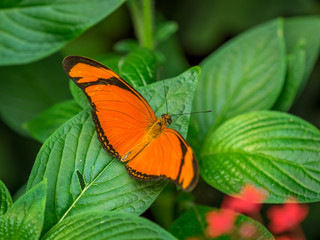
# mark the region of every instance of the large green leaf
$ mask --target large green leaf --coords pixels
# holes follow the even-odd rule
[[[235,116],[248,111],[268,109],[273,106],[281,90],[284,81],[285,67],[285,51],[281,20],[275,20],[256,27],[242,34],[230,41],[204,60],[201,64],[201,76],[195,96],[193,111],[212,110],[212,113],[193,115],[191,119],[192,133],[191,135],[194,147],[200,144],[207,132],[211,129],[215,129],[223,122]]]
[[[110,212],[97,211],[95,212],[88,212],[67,218],[57,224],[41,239],[44,240],[51,240],[78,239],[81,235],[81,239],[91,240],[110,239],[124,240],[131,239],[136,239],[173,240],[177,239],[154,223],[146,219],[129,214]]]
[[[121,59],[118,64],[119,66],[119,74],[134,87],[140,86],[144,86],[150,83],[155,81],[156,77],[157,61],[154,52],[150,51],[151,50],[141,48],[137,48],[129,53],[129,54]]]
[[[301,17],[297,17],[286,19],[284,21],[284,36],[288,54],[295,51],[297,45],[301,42],[303,43],[306,52],[306,56],[304,76],[304,83],[308,79],[316,61],[319,55],[320,45],[320,16],[305,16]],[[302,83],[301,88],[305,85]]]
[[[320,200],[320,131],[309,123],[299,118],[292,115],[278,112],[264,111],[258,111],[241,115],[230,120],[208,135],[201,151],[200,164],[201,175],[209,184],[228,194],[239,193],[243,186],[247,184],[252,184],[259,188],[265,189],[269,194],[266,201],[270,203],[281,203],[291,197],[295,198],[300,202],[312,202]]]
[[[288,57],[287,60],[287,73],[286,80],[281,93],[274,107],[275,110],[288,111],[299,93],[301,92],[309,77],[319,55],[320,43],[320,31],[315,31],[315,29],[320,29],[320,17],[313,17],[298,17],[286,19],[284,21],[284,36],[286,44]]]
[[[203,206],[195,206],[185,213],[178,218],[173,224],[170,229],[170,231],[173,235],[179,239],[187,239],[188,237],[192,238],[193,237],[199,239],[209,239],[206,230],[208,224],[206,221],[206,217],[208,213],[213,211],[217,212],[219,209]],[[246,216],[239,214],[235,220],[235,224],[230,233],[224,234],[218,237],[214,239],[233,240],[270,240],[274,239],[271,233],[260,223]],[[241,236],[240,229],[245,225],[249,226],[254,229],[252,236],[248,237]]]
[[[0,44],[0,65],[5,65],[27,63],[49,55],[55,52],[61,48],[68,42],[76,37],[111,13],[122,4],[125,0],[94,0],[90,1],[82,0],[78,1],[68,0],[51,1],[33,0],[17,0],[13,1],[1,1],[0,6],[0,29],[1,33]]]
[[[282,91],[279,96],[273,108],[275,110],[284,111],[288,111],[294,101],[303,81],[305,68],[306,54],[303,44],[299,44],[296,49],[292,53],[287,56],[287,72],[285,82]]]
[[[13,202],[10,194],[4,183],[0,180],[0,218],[2,217],[11,206]]]
[[[64,124],[45,142],[38,155],[28,182],[29,189],[44,178],[48,178],[48,198],[46,208],[46,229],[68,216],[88,210],[131,212],[135,214],[140,214],[148,208],[163,188],[164,182],[160,181],[152,182],[141,182],[130,178],[125,169],[124,164],[113,158],[103,149],[97,138],[95,129],[89,109],[85,110]],[[194,93],[199,75],[199,68],[191,68],[190,70],[175,78],[166,81],[168,103],[170,113],[176,113],[190,112]],[[162,81],[139,88],[139,92],[147,99],[158,116],[166,111]],[[183,136],[187,135],[189,115],[180,115],[173,118],[172,128],[178,130]],[[80,182],[86,185],[81,187]]]
[[[57,129],[65,122],[80,112],[82,109],[75,100],[68,100],[57,104],[46,110],[25,124],[25,127],[32,136],[39,141],[43,142]]]
[[[24,240],[35,240],[39,239],[43,225],[45,208],[46,196],[46,179],[31,189],[24,195],[16,201],[0,220],[0,239],[11,240],[17,240],[15,239]]]
[[[0,67],[0,80],[1,84],[0,93],[0,114],[2,119],[13,129],[21,134],[27,135],[26,131],[23,127],[23,123],[30,120],[43,111],[56,103],[71,97],[71,96],[68,90],[68,83],[65,79],[61,65],[62,57],[55,55],[35,63],[20,66]]]

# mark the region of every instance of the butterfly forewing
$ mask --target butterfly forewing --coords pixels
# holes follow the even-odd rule
[[[92,106],[92,113],[99,139],[102,143],[104,148],[113,156],[119,159],[141,140],[146,133],[147,127],[156,120],[156,116],[151,108],[144,98],[119,76],[111,70],[93,60],[87,58],[75,56],[71,56],[64,59],[63,65],[70,78],[84,91]]]

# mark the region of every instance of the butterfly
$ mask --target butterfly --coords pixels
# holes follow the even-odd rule
[[[198,181],[198,164],[194,153],[183,137],[176,131],[168,127],[172,122],[170,114],[163,114],[157,118],[151,107],[142,95],[138,92],[128,83],[113,71],[102,64],[89,58],[78,56],[68,56],[63,61],[63,68],[72,81],[82,90],[88,99],[92,107],[91,111],[97,134],[97,136],[103,147],[112,156],[122,162],[126,162],[125,167],[130,176],[136,179],[142,180],[166,179],[175,183],[185,191],[190,191],[194,188]]]

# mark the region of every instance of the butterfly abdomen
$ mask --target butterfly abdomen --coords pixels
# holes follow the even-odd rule
[[[147,128],[147,131],[144,138],[135,146],[124,155],[121,159],[122,162],[126,162],[129,161],[135,157],[147,146],[153,141],[159,138],[161,135],[163,131],[171,122],[171,118],[169,115],[165,114],[160,117],[152,124]],[[167,120],[169,119],[170,121]]]

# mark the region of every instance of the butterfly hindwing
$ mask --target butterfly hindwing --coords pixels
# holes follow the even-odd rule
[[[154,140],[146,147],[134,158],[126,164],[126,169],[131,176],[137,179],[144,180],[161,178],[170,180],[178,185],[186,191],[192,190],[198,181],[198,167],[196,159],[191,147],[187,144],[182,136],[176,131],[167,127],[163,132],[160,137]]]
[[[120,159],[125,154],[145,136],[148,126],[153,123],[157,119],[152,109],[145,99],[132,87],[118,75],[105,66],[95,61],[88,58],[77,56],[70,56],[64,59],[63,64],[64,69],[72,80],[80,87],[87,97],[92,107],[92,115],[97,130],[98,138],[101,142],[104,148],[114,157]]]

